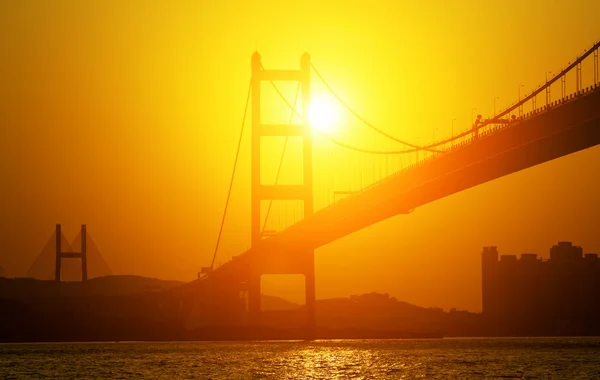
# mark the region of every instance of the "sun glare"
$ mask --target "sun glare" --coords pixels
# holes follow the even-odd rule
[[[339,120],[339,111],[331,100],[325,97],[319,96],[314,96],[311,101],[309,112],[309,120],[312,126],[323,132],[329,133],[333,132],[337,129]]]

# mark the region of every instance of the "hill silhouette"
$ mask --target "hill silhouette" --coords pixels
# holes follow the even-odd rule
[[[86,282],[62,282],[59,289],[54,281],[20,278],[14,279],[0,278],[0,340],[12,341],[148,340],[227,339],[299,339],[303,336],[300,332],[306,321],[306,307],[281,298],[262,294],[262,311],[261,324],[247,327],[223,324],[218,326],[202,324],[201,315],[181,314],[183,303],[168,291],[182,286],[183,282],[161,280],[138,276],[126,275],[93,278]],[[424,308],[400,301],[386,294],[371,293],[343,298],[318,300],[316,306],[317,327],[321,338],[372,338],[435,337],[443,333],[450,336],[482,335],[480,314],[453,310],[446,312],[437,308]]]
[[[104,296],[123,296],[157,292],[168,289],[173,288],[182,284],[180,281],[170,281],[131,275],[118,275],[93,278],[87,281],[84,289],[81,282],[61,282],[61,295],[68,296],[78,296],[82,295],[91,296],[97,295]],[[54,280],[39,280],[31,278],[16,278],[14,279],[0,279],[0,298],[9,298],[11,299],[53,297],[56,293],[56,284]]]
[[[299,309],[303,306],[282,298],[274,296],[267,295],[265,294],[261,294],[261,307],[263,310],[276,311],[280,311],[295,310]]]
[[[61,282],[61,296],[126,296],[153,293],[159,293],[165,290],[175,288],[184,284],[182,281],[164,280],[133,275],[115,275],[111,276],[98,277],[88,280],[84,289],[79,282]],[[8,279],[2,278],[0,282],[0,298],[16,299],[23,298],[34,298],[51,297],[56,294],[56,283],[52,280],[39,280],[32,278],[22,278]],[[279,297],[262,294],[262,304],[264,310],[293,310],[298,309],[302,306]]]
[[[4,278],[8,277],[7,273],[6,272],[2,266],[0,266],[0,278],[4,277]]]
[[[480,333],[481,326],[479,314],[453,310],[446,312],[438,308],[426,308],[399,301],[387,294],[373,293],[340,298],[316,300],[316,321],[319,328],[364,331],[396,331],[426,333],[443,332],[453,335],[476,335]],[[305,310],[303,305],[296,309],[264,310],[263,324],[283,328],[295,328],[301,326],[305,320]]]

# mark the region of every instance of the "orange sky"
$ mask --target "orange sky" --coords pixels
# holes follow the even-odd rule
[[[520,84],[524,95],[600,38],[600,3],[596,1],[374,1],[168,1],[114,1],[90,2],[51,0],[32,2],[0,2],[0,172],[3,181],[0,202],[0,264],[12,275],[24,275],[59,221],[71,238],[83,222],[114,271],[170,279],[192,280],[200,267],[210,263],[228,185],[249,79],[251,54],[258,49],[267,68],[298,68],[300,54],[309,51],[315,64],[341,96],[371,122],[401,139],[421,144],[450,134],[453,117],[456,131],[470,126],[472,109],[489,117],[495,102],[498,110],[516,101]],[[547,256],[550,246],[559,240],[572,240],[589,252],[600,252],[598,167],[600,148],[594,148],[478,187],[422,207],[410,215],[396,217],[317,250],[317,298],[380,291],[419,305],[480,310],[480,252],[483,245],[498,245],[502,253],[536,252]],[[317,207],[324,205],[333,190],[346,190],[360,185],[355,173],[362,172],[367,183],[377,162],[356,158],[317,140],[315,144],[315,194]],[[245,138],[239,175],[236,181],[219,263],[249,246],[249,146]],[[375,136],[345,113],[334,133],[338,139],[377,149],[402,149]],[[275,118],[287,114],[284,105],[273,103],[270,111]],[[313,75],[313,95],[327,95]]]

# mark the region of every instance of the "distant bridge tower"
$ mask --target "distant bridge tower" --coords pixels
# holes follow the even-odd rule
[[[312,134],[308,117],[310,101],[310,57],[308,53],[303,54],[300,61],[300,70],[266,70],[262,67],[260,54],[256,51],[252,57],[252,123],[251,158],[251,241],[254,248],[263,238],[261,227],[261,200],[298,200],[303,201],[305,219],[313,214],[313,177],[312,154]],[[315,326],[315,294],[314,249],[291,253],[289,260],[279,260],[275,263],[268,260],[252,263],[248,285],[248,306],[252,322],[258,322],[260,318],[260,277],[264,274],[303,274],[305,278],[305,296],[309,329]],[[268,136],[282,136],[297,137],[302,139],[303,171],[303,183],[299,185],[261,185],[261,138]],[[302,124],[287,124],[269,125],[261,123],[261,85],[262,81],[298,81],[302,92]]]
[[[61,239],[62,235],[61,230],[61,225],[57,223],[56,228],[56,257],[55,276],[55,280],[58,284],[61,280],[61,266],[63,258],[77,258],[81,259],[81,264],[82,282],[86,282],[88,277],[87,268],[87,234],[86,225],[81,225],[81,252],[62,252],[62,243]]]

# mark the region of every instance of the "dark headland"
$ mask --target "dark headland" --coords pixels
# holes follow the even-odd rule
[[[171,291],[184,283],[134,276],[108,276],[91,279],[85,283],[77,282],[64,282],[59,285],[55,282],[23,278],[12,279],[0,278],[0,342],[100,341],[229,340],[306,339],[307,335],[303,327],[306,313],[302,306],[277,297],[262,295],[263,314],[260,325],[203,324],[197,310],[185,310],[180,301],[170,298]],[[446,312],[437,308],[424,308],[399,301],[385,294],[372,293],[346,298],[326,299],[317,301],[317,328],[311,339],[333,339],[356,338],[378,339],[389,338],[439,338],[445,336],[478,336],[483,334],[480,314],[453,310]]]

